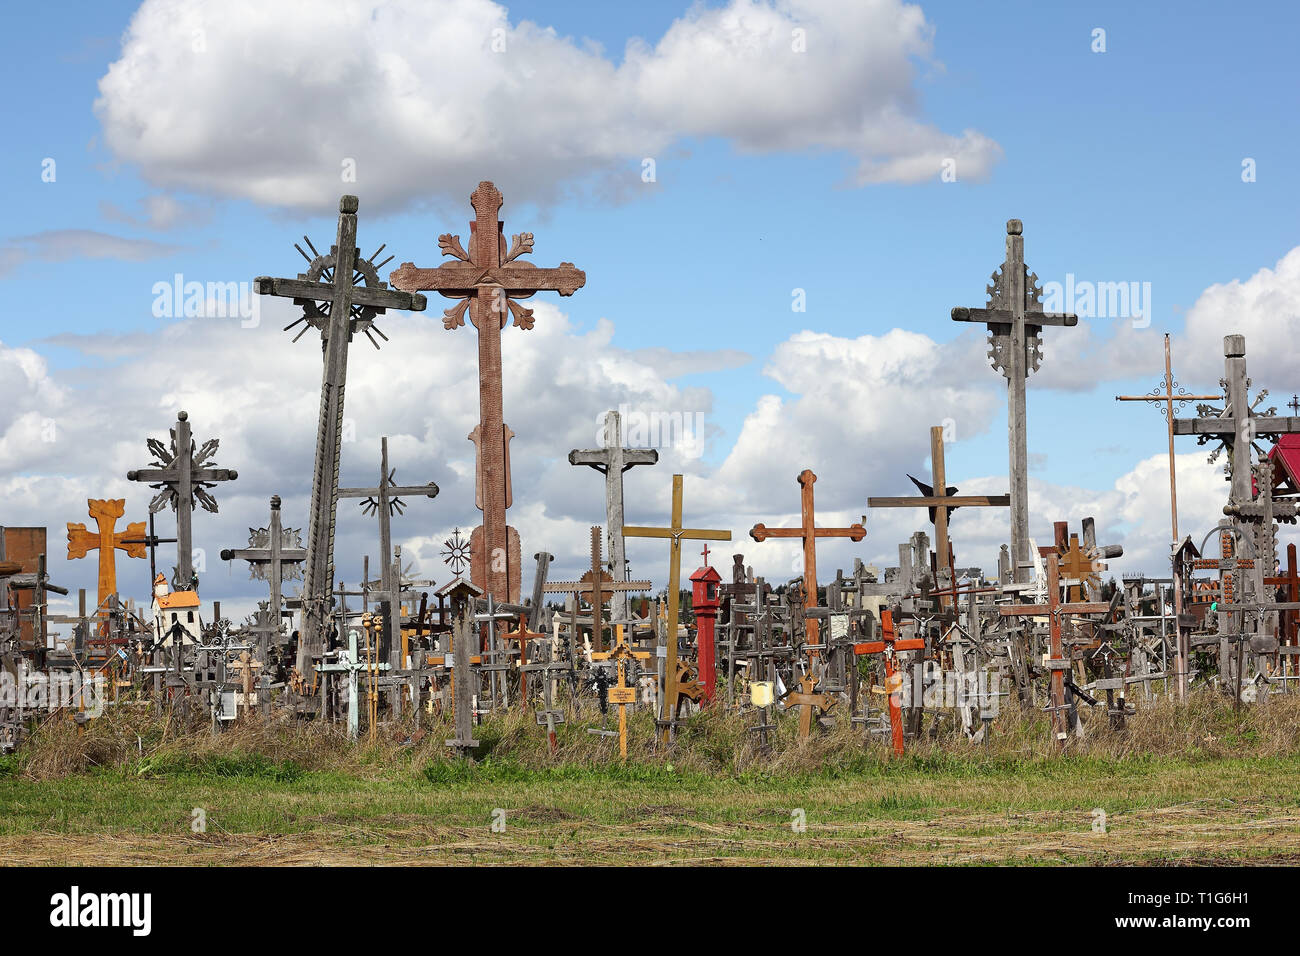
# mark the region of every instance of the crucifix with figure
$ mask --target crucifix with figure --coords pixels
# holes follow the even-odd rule
[[[804,566],[803,586],[805,611],[816,608],[818,603],[818,591],[816,567],[816,538],[845,537],[855,542],[862,541],[866,533],[861,522],[842,528],[816,528],[813,485],[818,478],[811,470],[805,469],[797,477],[797,482],[801,487],[801,526],[794,528],[768,528],[762,523],[756,524],[750,531],[750,535],[756,542],[762,542],[768,538],[802,538]],[[820,620],[809,616],[804,623],[809,659],[817,659],[820,651]]]
[[[1008,426],[1011,533],[1011,565],[1014,582],[1021,583],[1026,580],[1033,558],[1030,552],[1029,537],[1026,420],[1026,385],[1028,376],[1041,365],[1041,331],[1044,326],[1077,326],[1078,316],[1070,313],[1044,313],[1036,274],[1030,274],[1025,264],[1021,220],[1013,219],[1007,222],[1006,259],[987,289],[989,299],[986,308],[953,308],[950,315],[953,321],[984,323],[988,327],[990,347],[989,356],[993,368],[1003,374],[1008,384]]]
[[[922,493],[922,497],[869,497],[866,504],[870,508],[926,507],[935,529],[936,568],[940,572],[946,570],[949,574],[948,588],[955,589],[956,579],[952,550],[948,530],[950,513],[958,507],[1005,507],[1010,505],[1010,495],[956,495],[957,488],[946,484],[943,426],[931,426],[930,433],[932,484],[928,485],[909,475],[907,476]]]
[[[219,447],[219,439],[210,439],[196,450],[187,413],[180,410],[176,423],[170,431],[170,449],[157,439],[147,439],[147,447],[155,458],[152,468],[132,470],[127,473],[128,480],[146,482],[158,492],[149,504],[149,511],[154,514],[170,504],[177,516],[177,563],[173,587],[180,590],[195,589],[196,581],[193,571],[192,515],[196,502],[211,514],[218,511],[216,500],[208,491],[218,482],[236,480],[239,474],[233,469],[219,468],[210,460]]]
[[[309,265],[296,279],[259,277],[254,281],[258,294],[288,297],[304,312],[284,330],[306,323],[293,341],[315,327],[322,335],[323,369],[307,543],[308,560],[303,595],[303,623],[296,667],[309,680],[314,658],[321,654],[328,623],[334,583],[334,548],[339,468],[343,430],[344,397],[349,347],[353,335],[361,331],[377,349],[375,334],[385,338],[373,321],[388,308],[421,312],[426,306],[425,296],[390,289],[379,278],[377,270],[393,257],[374,263],[383,246],[368,258],[362,258],[356,245],[358,197],[346,195],[340,199],[336,244],[322,256],[305,236],[312,257],[294,244]]]
[[[882,609],[881,614],[881,639],[853,644],[854,655],[879,654],[883,656],[886,679],[884,688],[888,701],[893,752],[899,757],[904,754],[904,731],[902,711],[902,692],[904,678],[902,672],[896,670],[897,651],[925,650],[924,638],[898,638],[891,609]]]
[[[389,275],[394,288],[410,291],[434,291],[461,302],[444,312],[444,327],[449,330],[464,326],[466,311],[478,334],[480,421],[469,437],[476,445],[476,506],[483,512],[483,524],[471,534],[471,579],[499,601],[518,603],[520,586],[520,550],[517,531],[508,527],[506,513],[512,502],[509,455],[511,433],[503,418],[501,331],[510,315],[517,327],[527,331],[534,326],[533,310],[518,303],[540,291],[554,291],[569,297],[585,284],[585,273],[566,261],[555,268],[541,268],[518,257],[533,252],[533,233],[515,234],[507,250],[502,222],[497,218],[504,198],[492,182],[482,181],[469,199],[476,215],[470,227],[469,251],[464,249],[458,236],[444,234],[439,237],[439,249],[453,260],[432,268],[419,268],[407,261]]]
[[[615,580],[623,580],[625,576],[625,544],[622,532],[624,517],[623,473],[638,465],[655,465],[658,460],[658,450],[622,447],[621,414],[615,410],[608,410],[604,418],[603,448],[570,451],[568,459],[572,466],[589,466],[605,476],[606,535],[608,546],[608,568]],[[628,620],[627,593],[620,592],[614,595],[611,616],[616,621]]]
[[[282,627],[282,593],[284,581],[301,579],[301,564],[307,559],[307,551],[301,546],[300,530],[281,526],[281,498],[277,495],[270,498],[270,518],[267,528],[249,529],[249,546],[241,549],[223,549],[220,554],[223,560],[243,559],[250,564],[250,578],[268,581],[270,589],[270,629],[278,640]]]
[[[381,441],[380,477],[377,486],[354,488],[346,487],[337,489],[337,498],[362,498],[361,507],[366,514],[377,514],[380,538],[380,574],[381,590],[389,602],[391,610],[385,619],[386,632],[384,636],[388,649],[390,666],[396,671],[406,665],[402,659],[400,641],[401,568],[394,568],[391,535],[391,518],[393,514],[401,514],[406,506],[401,495],[435,498],[439,492],[438,486],[432,482],[419,486],[401,486],[394,483],[395,470],[389,467],[387,436],[382,436]]]
[[[680,571],[681,543],[683,539],[731,541],[731,531],[683,528],[682,523],[682,507],[683,477],[678,474],[673,476],[671,527],[623,526],[623,537],[657,538],[670,540],[668,596],[664,681],[660,703],[662,741],[669,743],[677,716],[678,699],[677,686],[679,680],[677,663],[680,590]]]
[[[114,530],[117,519],[123,517],[125,512],[125,499],[87,499],[89,516],[95,520],[97,528],[94,532],[88,531],[84,523],[67,523],[68,559],[85,558],[90,550],[98,550],[98,577],[97,606],[102,608],[109,596],[117,593],[115,550],[123,550],[129,558],[146,558],[146,547],[143,538],[146,526],[144,522],[130,523],[121,533]]]

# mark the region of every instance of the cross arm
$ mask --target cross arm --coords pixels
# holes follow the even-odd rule
[[[269,549],[261,548],[259,549],[222,549],[220,553],[222,560],[234,560],[241,559],[249,561],[264,561],[269,562],[271,558]],[[282,548],[280,552],[280,560],[286,562],[305,561],[307,557],[307,549],[299,548]]]
[[[1240,424],[1238,419],[1226,417],[1174,418],[1174,435],[1235,435]],[[1252,416],[1251,420],[1255,434],[1290,434],[1300,432],[1300,417],[1288,416]]]
[[[1014,322],[1014,316],[1010,311],[997,309],[956,307],[951,310],[952,321],[987,323],[985,324],[1010,324]],[[1057,326],[1072,327],[1078,324],[1078,314],[1064,313],[1030,312],[1026,311],[1024,315],[1025,326]]]
[[[756,541],[761,542],[769,538],[802,538],[805,533],[803,528],[780,528],[768,529],[764,524],[758,523],[750,530],[749,535]],[[862,541],[867,531],[861,524],[855,524],[847,528],[814,528],[812,533],[816,537],[847,537],[854,541]]]
[[[259,277],[254,280],[256,292],[262,295],[271,295],[303,300],[332,301],[335,295],[335,287],[331,284],[301,279]],[[389,308],[412,311],[423,311],[428,303],[425,296],[406,291],[360,285],[351,287],[349,297],[351,304],[382,309]]]
[[[84,558],[90,549],[98,547],[99,538],[97,534],[88,531],[84,523],[67,523],[67,534],[68,555],[69,559],[78,558]]]
[[[402,486],[392,485],[387,487],[386,491],[389,497],[408,496],[424,496],[432,499],[438,495],[439,489],[435,483],[431,482],[422,486]],[[339,488],[337,497],[356,498],[376,498],[381,494],[381,489],[377,487],[369,488]]]
[[[1077,602],[1060,604],[1054,607],[1042,604],[1036,605],[999,605],[999,613],[1002,617],[1027,616],[1045,616],[1055,611],[1062,614],[1081,614],[1108,613],[1111,609],[1111,602]]]
[[[1004,507],[1010,505],[1010,494],[982,496],[978,495],[952,496],[896,497],[869,497],[866,504],[870,508],[929,507],[967,507],[971,506]]]
[[[623,526],[623,537],[659,538],[663,539],[682,538],[693,540],[707,540],[732,541],[731,531],[715,530],[659,528],[639,526]]]
[[[911,638],[902,640],[888,641],[874,641],[853,644],[853,651],[855,655],[861,655],[883,653],[887,646],[892,646],[896,651],[925,649],[925,639]]]

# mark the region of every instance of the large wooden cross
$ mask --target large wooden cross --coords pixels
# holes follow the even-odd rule
[[[926,640],[919,638],[897,639],[892,610],[881,610],[881,640],[853,644],[854,655],[881,654],[884,660],[886,677],[885,692],[888,698],[892,742],[894,753],[901,757],[904,752],[904,732],[901,701],[903,677],[896,669],[897,651],[924,650]]]
[[[1000,271],[993,274],[993,284],[987,287],[989,298],[986,308],[953,308],[950,317],[955,321],[984,323],[988,328],[991,346],[989,356],[993,368],[1003,374],[1008,384],[1009,467],[1012,574],[1015,582],[1025,582],[1032,559],[1028,536],[1028,490],[1026,428],[1026,384],[1028,376],[1039,368],[1041,361],[1041,329],[1045,326],[1076,326],[1078,315],[1067,313],[1047,313],[1042,310],[1041,288],[1037,287],[1037,275],[1029,273],[1025,265],[1021,220],[1013,219],[1007,222],[1006,257]]]
[[[349,343],[359,330],[378,348],[372,332],[382,335],[372,322],[389,308],[421,312],[426,306],[426,297],[388,289],[378,276],[378,269],[388,261],[373,262],[383,245],[369,259],[362,258],[356,245],[358,197],[346,195],[340,199],[336,242],[327,255],[320,255],[305,236],[314,258],[295,245],[310,266],[295,279],[258,277],[254,285],[259,294],[292,298],[304,314],[285,329],[307,323],[294,341],[313,326],[322,334],[323,370],[307,544],[308,557],[303,603],[303,624],[298,656],[297,669],[310,681],[314,658],[322,653],[334,583],[334,548],[338,482]]]
[[[223,549],[220,553],[223,560],[243,559],[250,564],[250,578],[269,581],[271,603],[271,628],[278,640],[282,627],[282,602],[283,581],[301,579],[301,565],[308,556],[301,543],[299,530],[283,527],[281,521],[281,498],[277,495],[270,498],[270,518],[267,528],[249,529],[249,546],[241,549]]]
[[[210,439],[196,450],[187,413],[180,410],[176,424],[170,430],[170,449],[157,439],[148,439],[147,446],[155,458],[152,468],[132,470],[127,473],[128,480],[146,482],[159,492],[150,502],[149,511],[154,514],[169,504],[177,516],[177,565],[173,586],[178,589],[194,589],[196,580],[192,568],[192,515],[196,501],[208,512],[215,513],[219,510],[216,501],[208,491],[218,482],[235,480],[239,475],[235,470],[219,468],[210,460],[219,447],[219,439]]]
[[[606,569],[601,559],[601,529],[595,525],[591,529],[590,568],[578,581],[545,582],[542,589],[544,593],[570,593],[587,597],[592,609],[592,643],[597,651],[604,651],[602,612],[604,603],[613,599],[615,595],[636,591],[648,591],[653,583],[647,580],[629,581],[620,579],[616,580]]]
[[[615,410],[608,410],[604,422],[603,448],[570,451],[568,458],[571,465],[591,467],[605,476],[606,535],[608,543],[608,568],[617,581],[625,577],[625,546],[622,530],[624,519],[624,501],[623,474],[634,466],[657,464],[658,450],[622,447],[621,414]],[[611,614],[614,620],[628,620],[627,597],[625,591],[615,594]]]
[[[518,542],[508,531],[506,513],[511,504],[508,428],[503,421],[502,399],[501,331],[509,314],[520,329],[533,328],[533,311],[516,302],[540,291],[555,291],[569,297],[585,284],[585,273],[566,261],[557,268],[541,268],[518,258],[533,251],[533,233],[514,234],[508,251],[498,214],[504,199],[492,182],[482,181],[469,199],[476,215],[471,227],[469,252],[462,247],[459,237],[444,233],[438,238],[441,251],[454,259],[435,268],[418,268],[408,261],[389,275],[394,287],[408,291],[436,291],[446,297],[460,299],[459,304],[445,311],[444,324],[448,330],[463,326],[467,309],[478,334],[480,421],[469,437],[476,445],[476,505],[483,513],[482,533],[471,534],[471,543],[478,536],[471,566],[471,579],[501,601],[519,601]]]
[[[683,479],[681,474],[673,475],[671,525],[667,528],[640,526],[624,526],[623,537],[657,538],[670,540],[666,649],[664,681],[660,703],[662,741],[667,744],[671,739],[678,701],[677,686],[678,678],[677,657],[680,590],[680,571],[681,543],[683,539],[731,541],[731,532],[726,530],[692,529],[682,527],[682,501]]]
[[[759,543],[769,538],[802,538],[804,565],[803,585],[805,609],[816,608],[818,601],[818,591],[816,565],[816,539],[820,537],[846,537],[855,542],[861,541],[867,532],[861,523],[856,523],[846,528],[819,528],[815,526],[815,517],[813,485],[818,478],[811,470],[805,469],[797,477],[797,482],[801,487],[801,527],[768,529],[763,523],[756,524],[750,531],[750,536]],[[809,617],[805,624],[809,658],[818,658],[820,649],[819,630],[819,620]]]
[[[124,515],[125,499],[87,499],[89,516],[95,520],[97,527],[95,532],[88,531],[84,523],[67,523],[68,559],[85,558],[89,550],[98,550],[98,606],[102,607],[109,596],[117,593],[115,550],[123,550],[129,558],[146,558],[146,548],[142,538],[146,527],[144,522],[129,523],[123,532],[114,532],[115,521]]]
[[[401,656],[400,637],[400,605],[401,599],[400,568],[394,569],[391,535],[391,516],[403,512],[405,503],[400,496],[421,496],[433,499],[440,493],[438,486],[433,481],[421,486],[402,486],[394,483],[395,470],[389,467],[387,436],[382,436],[380,474],[378,485],[371,487],[346,487],[337,489],[337,498],[362,498],[361,507],[366,514],[377,514],[380,538],[381,590],[389,601],[392,611],[388,616],[385,638],[389,651],[390,665],[395,669],[400,669],[406,665]]]
[[[867,502],[868,508],[927,507],[935,530],[936,567],[941,570],[948,569],[950,576],[949,588],[955,587],[956,578],[948,530],[950,513],[958,507],[1005,507],[1010,505],[1010,495],[996,495],[986,496],[974,495],[958,496],[956,487],[946,485],[946,469],[942,426],[931,426],[930,434],[932,484],[928,485],[908,475],[922,493],[922,497],[868,497]]]

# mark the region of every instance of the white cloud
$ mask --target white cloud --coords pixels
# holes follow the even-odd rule
[[[96,107],[108,147],[155,185],[250,199],[272,206],[326,209],[338,192],[345,163],[355,163],[356,180],[375,209],[393,209],[453,195],[460,202],[464,184],[493,178],[516,200],[550,201],[568,189],[594,187],[604,196],[627,191],[610,184],[615,175],[639,185],[643,157],[665,161],[672,145],[688,138],[722,137],[745,152],[840,150],[857,166],[850,179],[859,184],[935,180],[945,159],[955,159],[962,179],[982,179],[1002,155],[999,145],[973,129],[948,134],[923,119],[914,64],[932,62],[932,30],[919,7],[892,0],[733,0],[719,10],[692,6],[654,44],[633,39],[620,62],[595,46],[527,21],[511,22],[506,7],[486,0],[345,0],[328,4],[242,0],[146,0],[130,22],[119,58],[102,78]]]

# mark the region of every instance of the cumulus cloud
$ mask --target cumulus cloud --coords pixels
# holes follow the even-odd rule
[[[1001,158],[1001,147],[978,131],[945,132],[925,120],[916,86],[917,62],[933,67],[932,30],[919,7],[894,0],[732,0],[721,8],[691,7],[654,43],[633,38],[620,58],[530,21],[511,22],[507,8],[489,0],[349,0],[328,4],[234,0],[145,0],[131,21],[118,59],[101,80],[96,108],[109,149],[158,186],[250,199],[270,206],[324,209],[349,168],[375,208],[394,209],[440,199],[448,185],[490,179],[508,183],[515,200],[550,201],[577,187],[616,197],[616,177],[640,178],[643,157],[663,159],[674,145],[690,138],[720,137],[744,152],[839,151],[852,165],[852,183],[915,182],[936,179],[945,160],[954,160],[963,180],[979,180]]]

